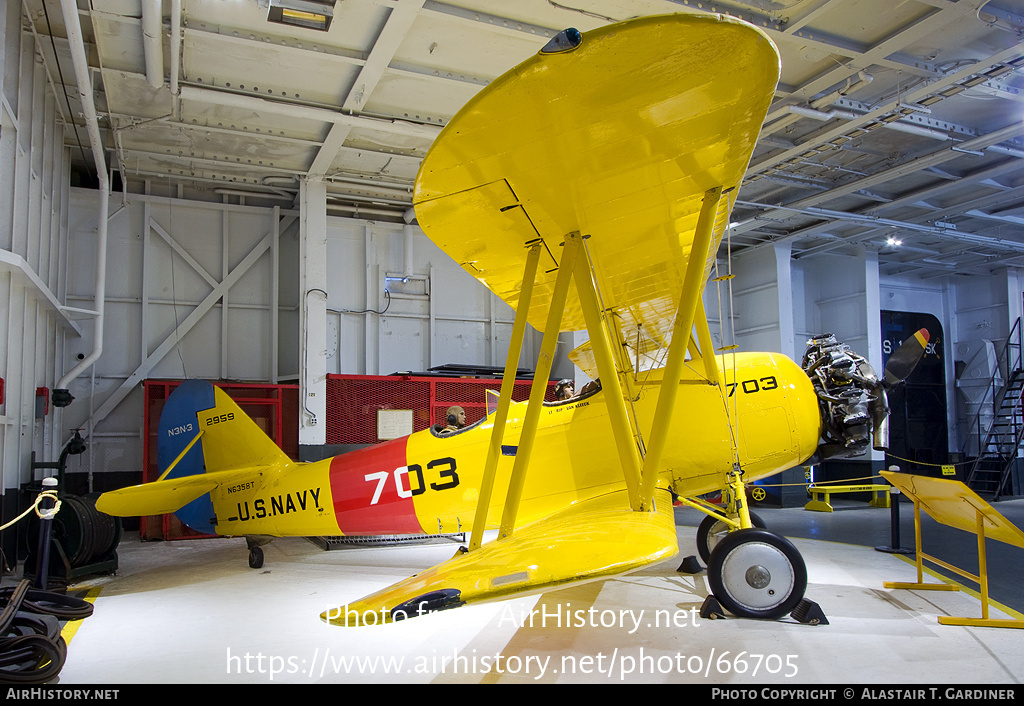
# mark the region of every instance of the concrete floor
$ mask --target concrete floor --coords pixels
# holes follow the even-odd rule
[[[677,511],[680,557],[620,578],[497,603],[470,606],[378,627],[338,628],[321,622],[319,615],[451,557],[455,544],[350,548],[328,552],[302,538],[280,539],[265,547],[266,563],[261,570],[250,570],[243,538],[143,543],[129,535],[121,542],[117,576],[93,578],[71,588],[93,590],[96,611],[71,634],[60,684],[206,683],[623,683],[660,682],[750,686],[794,684],[858,685],[877,684],[1007,684],[1024,682],[1020,629],[941,626],[938,616],[981,617],[981,605],[975,591],[945,592],[883,589],[883,581],[914,581],[913,560],[873,549],[889,540],[889,511],[852,503],[833,514],[813,513],[800,509],[756,510],[770,526],[791,537],[808,564],[807,597],[820,605],[830,624],[811,626],[794,621],[702,620],[697,613],[708,592],[705,574],[687,575],[676,571],[683,556],[695,555],[694,530],[700,513]],[[1004,604],[1005,611],[993,606],[992,617],[1024,619],[1018,609]],[[999,504],[1008,516],[1024,509],[1024,500]],[[1024,550],[1009,546],[1009,561],[1021,566]],[[976,551],[957,564],[976,572]],[[904,533],[904,546],[913,546],[912,523]],[[993,577],[1003,569],[994,563],[989,570]]]

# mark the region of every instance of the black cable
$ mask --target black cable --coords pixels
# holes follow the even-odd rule
[[[328,309],[327,311],[334,313],[355,314],[374,313],[372,314],[382,315],[386,313],[390,306],[391,300],[390,292],[386,289],[384,289],[384,294],[387,302],[383,310],[378,311],[374,309],[353,310],[345,309]],[[314,290],[318,292],[323,290]]]
[[[60,620],[81,620],[93,613],[93,605],[84,600],[43,590],[30,588],[31,582],[25,578],[17,586],[0,589],[0,601],[4,606],[0,616],[0,683],[45,683],[58,675],[66,660],[67,646],[61,634]]]

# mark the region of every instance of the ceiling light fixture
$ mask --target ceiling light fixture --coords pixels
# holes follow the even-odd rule
[[[897,247],[902,244],[902,240],[897,238],[894,236],[890,236],[887,240],[887,245]]]
[[[333,17],[335,0],[270,0],[267,21],[322,31],[328,31]]]

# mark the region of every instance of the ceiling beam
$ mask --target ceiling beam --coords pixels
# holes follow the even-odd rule
[[[391,11],[352,87],[342,104],[342,110],[352,114],[360,113],[365,107],[371,94],[380,81],[423,6],[425,0],[401,0]],[[328,173],[339,151],[347,140],[352,128],[351,123],[334,121],[322,146],[308,169],[307,178],[321,178]]]

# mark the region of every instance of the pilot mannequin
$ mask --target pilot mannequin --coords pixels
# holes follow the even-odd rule
[[[464,409],[460,406],[450,406],[446,413],[446,425],[441,433],[450,433],[466,427],[466,417]]]
[[[559,401],[571,399],[575,394],[574,381],[570,379],[563,379],[556,384],[554,390],[555,399]]]

